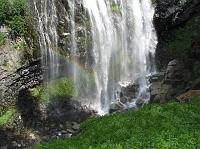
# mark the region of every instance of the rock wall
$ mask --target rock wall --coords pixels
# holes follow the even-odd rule
[[[38,59],[31,58],[30,52],[28,48],[26,48],[25,43],[23,39],[18,39],[20,40],[16,42],[9,39],[7,39],[7,43],[3,46],[0,47],[0,105],[9,106],[14,105],[20,91],[34,86],[41,83],[42,80],[40,60]]]
[[[176,96],[191,89],[195,88],[199,88],[198,85],[200,73],[200,47],[200,25],[199,27],[200,19],[200,0],[157,0],[155,4],[156,4],[155,25],[157,30],[159,41],[157,47],[156,56],[156,60],[159,74],[153,76],[151,90],[152,97],[151,98],[151,102],[155,102],[164,103],[170,100],[175,99]]]

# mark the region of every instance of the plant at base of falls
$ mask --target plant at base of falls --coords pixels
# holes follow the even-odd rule
[[[31,88],[31,92],[32,96],[36,97],[42,102],[48,102],[52,100],[55,100],[61,98],[66,98],[66,99],[70,98],[74,96],[75,90],[73,83],[70,79],[63,77],[64,78],[60,78],[47,83],[43,86],[38,86],[32,89]]]
[[[63,77],[65,78],[61,78],[56,80],[51,81],[47,86],[47,89],[49,93],[50,98],[54,98],[58,97],[63,98],[69,98],[74,96],[74,89],[75,91],[73,83],[70,79]]]

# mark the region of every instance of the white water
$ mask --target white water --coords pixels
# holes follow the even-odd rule
[[[154,64],[150,63],[150,57],[153,58],[154,56],[157,40],[155,30],[152,23],[153,21],[154,9],[151,4],[151,0],[87,0],[83,0],[83,4],[89,14],[90,20],[92,25],[93,43],[93,50],[95,61],[95,65],[93,69],[94,73],[97,90],[96,103],[98,108],[106,112],[109,110],[109,106],[111,102],[115,102],[118,98],[116,94],[117,88],[119,82],[130,81],[139,83],[140,87],[140,91],[137,98],[143,98],[147,100],[149,99],[149,94],[147,90],[148,84],[146,77],[148,74],[155,72],[155,68]],[[133,99],[133,103],[134,101],[137,99]]]
[[[53,79],[58,75],[58,71],[59,59],[57,53],[56,55],[58,40],[57,27],[58,21],[56,8],[55,4],[55,0],[33,0],[34,8],[37,20],[37,29],[39,37],[39,41],[42,57],[42,65],[49,68],[49,70],[44,77],[46,77],[43,79],[49,80]]]
[[[92,43],[92,58],[94,61],[91,67],[93,79],[91,81],[90,77],[82,75],[74,65],[73,71],[75,87],[77,88],[77,94],[83,103],[102,113],[107,113],[109,110],[110,103],[119,100],[119,84],[126,84],[126,82],[130,82],[139,84],[139,90],[138,97],[132,100],[133,104],[138,98],[144,98],[148,103],[149,97],[148,86],[149,84],[146,78],[150,74],[155,72],[154,59],[155,50],[157,42],[157,38],[153,24],[154,9],[151,4],[151,0],[82,0],[82,4],[85,9],[85,13],[88,14],[91,23]],[[43,65],[50,65],[50,70],[49,75],[51,79],[58,74],[58,66],[59,60],[55,53],[57,45],[58,36],[56,30],[58,19],[57,20],[55,1],[53,0],[41,0],[41,5],[39,8],[36,3],[37,0],[34,0],[34,4],[38,20],[38,27],[40,46],[43,52]],[[75,9],[76,5],[74,0],[68,0],[70,10],[71,14],[70,19],[72,44],[71,47],[72,55],[77,55],[76,30],[76,24],[75,19],[76,13]],[[91,58],[88,57],[85,64],[83,64],[86,68]],[[81,82],[85,82],[84,86],[81,86]],[[74,56],[75,62],[76,60],[76,56]]]

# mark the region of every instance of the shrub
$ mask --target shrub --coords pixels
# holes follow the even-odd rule
[[[13,5],[12,12],[15,17],[16,16],[24,16],[25,15],[26,5],[26,0],[14,0],[13,3],[12,7]]]
[[[61,98],[66,97],[72,97],[74,94],[74,87],[73,83],[70,79],[63,77],[65,78],[61,78],[57,80],[55,80],[51,82],[47,85],[47,89],[49,93],[50,97],[50,98],[54,98],[59,97]]]
[[[25,24],[26,20],[25,12],[26,6],[26,1],[24,0],[11,0],[13,1],[7,0],[0,0],[0,26],[3,25],[5,25],[11,28],[11,32],[14,32],[18,34],[19,35],[23,36],[26,30],[26,26],[25,28],[26,22]]]
[[[17,33],[20,35],[24,35],[25,31],[25,18],[22,16],[16,16],[12,17],[11,21],[9,23],[9,27],[10,27],[12,32],[16,32]]]

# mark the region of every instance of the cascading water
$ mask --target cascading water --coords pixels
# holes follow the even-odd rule
[[[36,15],[37,19],[37,29],[39,37],[39,41],[42,57],[42,65],[49,68],[48,72],[45,75],[45,79],[50,80],[54,79],[58,74],[58,69],[59,59],[57,53],[56,55],[58,40],[57,27],[58,21],[56,8],[55,4],[55,0],[34,0],[33,2]]]
[[[93,68],[97,90],[96,95],[100,105],[100,109],[106,112],[109,110],[109,106],[111,102],[115,102],[119,98],[117,94],[118,88],[118,83],[126,83],[130,82],[139,84],[139,89],[138,98],[149,99],[149,94],[147,90],[148,84],[146,77],[151,73],[155,72],[155,68],[154,64],[149,61],[153,60],[155,50],[157,41],[155,30],[152,23],[153,21],[154,10],[151,4],[151,0],[128,0],[124,1],[120,0],[83,0],[83,5],[86,9],[89,15],[92,26],[93,42],[93,52],[95,61],[95,65]],[[137,99],[133,99],[132,103],[133,102]]]
[[[153,23],[154,8],[152,7],[151,0],[82,0],[81,3],[89,19],[91,25],[92,43],[92,49],[85,49],[87,57],[85,61],[82,65],[85,70],[90,70],[90,75],[84,75],[77,69],[76,65],[73,65],[73,76],[78,98],[82,103],[93,108],[101,113],[108,113],[111,103],[120,100],[120,90],[119,86],[125,86],[131,83],[138,84],[139,88],[136,98],[133,99],[129,102],[134,103],[137,99],[141,98],[148,101],[149,97],[147,76],[154,72],[155,72],[154,59],[154,55],[157,42],[157,38]],[[56,8],[54,0],[41,0],[41,6],[38,10],[37,0],[34,0],[35,9],[37,13],[38,23],[38,30],[40,37],[40,46],[43,52],[44,59],[43,64],[50,66],[50,74],[51,78],[59,72],[57,67],[59,59],[55,53],[57,45],[58,36],[56,30],[58,20],[56,13]],[[69,9],[71,14],[70,19],[71,29],[70,33],[71,39],[71,56],[75,63],[78,59],[77,57],[78,53],[76,28],[77,28],[75,19],[76,13],[75,6],[76,8],[76,1],[72,0],[68,0]]]

